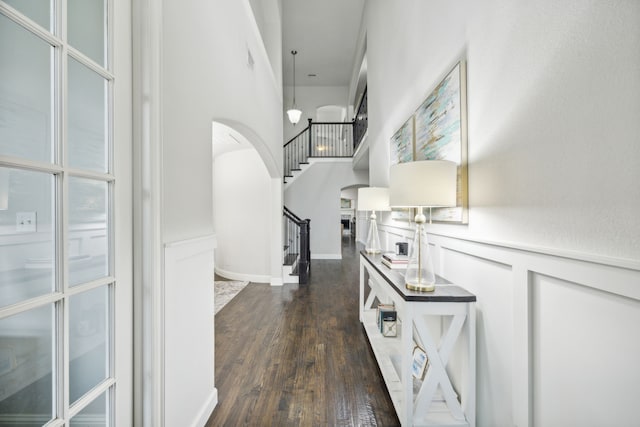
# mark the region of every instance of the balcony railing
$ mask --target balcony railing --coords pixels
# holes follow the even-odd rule
[[[352,157],[355,149],[353,137],[353,122],[313,122],[309,119],[308,126],[297,135],[285,144],[283,149],[284,161],[284,177],[291,176],[292,171],[298,170],[301,164],[308,163],[308,157]]]

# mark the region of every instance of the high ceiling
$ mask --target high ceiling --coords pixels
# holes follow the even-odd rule
[[[296,62],[296,86],[348,86],[350,82],[365,0],[283,0],[283,78],[285,87],[293,84],[292,71],[293,65],[291,51],[297,49]],[[311,78],[309,74],[317,74]]]

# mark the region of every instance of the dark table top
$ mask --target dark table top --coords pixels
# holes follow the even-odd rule
[[[476,302],[476,296],[463,288],[453,284],[436,275],[436,289],[432,292],[425,292],[413,291],[406,288],[405,283],[403,270],[393,270],[381,263],[382,254],[370,254],[362,250],[360,254],[395,290],[405,301],[444,302]]]

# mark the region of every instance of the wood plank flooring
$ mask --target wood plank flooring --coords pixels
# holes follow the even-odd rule
[[[398,426],[399,422],[358,319],[358,258],[354,240],[346,235],[343,239],[343,260],[313,260],[312,273],[309,285],[287,285],[280,287],[251,283],[215,316],[215,371],[219,402],[206,427],[231,426]]]

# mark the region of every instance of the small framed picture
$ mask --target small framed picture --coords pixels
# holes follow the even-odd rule
[[[412,375],[416,378],[422,380],[427,370],[428,360],[427,354],[423,349],[416,345],[413,350]]]

